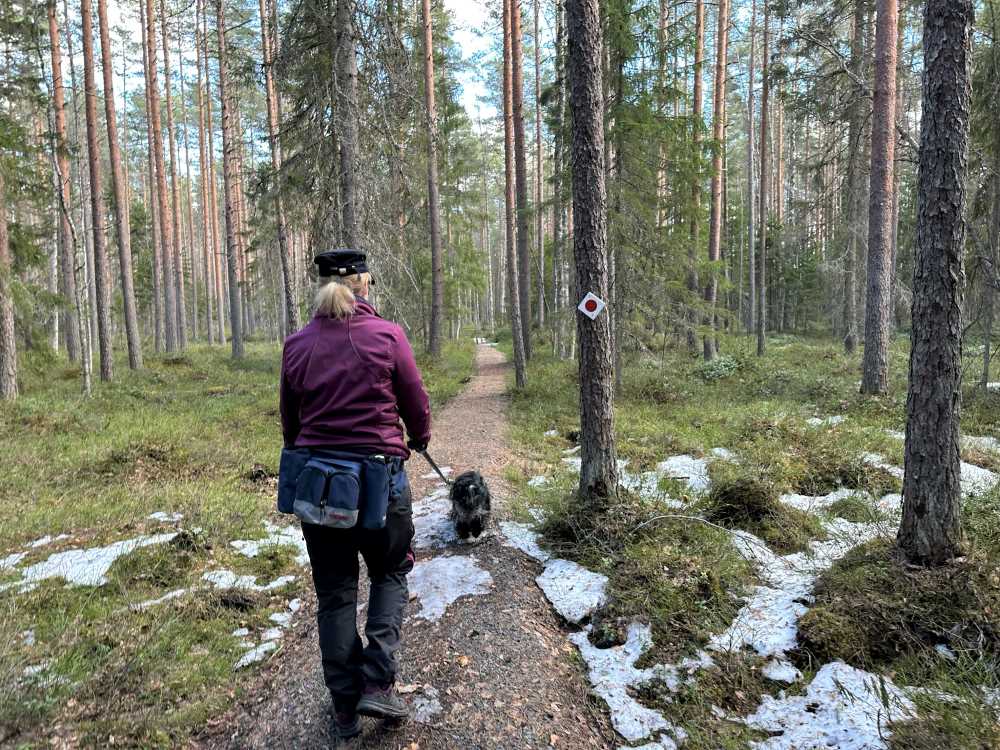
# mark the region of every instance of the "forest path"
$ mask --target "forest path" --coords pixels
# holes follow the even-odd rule
[[[561,622],[534,581],[541,566],[506,544],[496,522],[507,518],[506,500],[509,492],[501,474],[508,464],[506,375],[509,368],[504,356],[491,346],[479,345],[476,356],[477,372],[465,390],[434,417],[432,455],[457,473],[476,467],[487,479],[493,496],[494,524],[491,534],[477,545],[448,544],[442,539],[441,488],[422,459],[416,456],[408,465],[414,498],[418,530],[417,567],[411,577],[411,600],[405,616],[398,683],[422,716],[396,728],[365,719],[363,735],[348,747],[372,749],[489,748],[607,748],[616,744],[606,715],[589,697],[589,688]],[[311,596],[282,646],[237,708],[212,723],[202,746],[212,748],[330,748],[338,746],[330,731],[330,698],[323,683],[315,620],[315,596]],[[458,568],[481,578],[485,570],[493,580],[487,593],[453,600],[439,619],[424,619],[431,597],[413,597],[428,587],[417,583],[421,566],[454,557]],[[448,578],[451,571],[427,567],[425,580]],[[359,598],[367,598],[367,582],[363,580]]]

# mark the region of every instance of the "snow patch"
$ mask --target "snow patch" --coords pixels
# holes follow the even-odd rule
[[[256,663],[263,661],[267,654],[277,649],[279,645],[274,641],[267,641],[246,652],[235,664],[234,670],[239,670]]]
[[[413,700],[413,717],[414,721],[425,724],[429,724],[433,718],[442,712],[443,708],[439,698],[439,693],[437,689],[428,685],[423,688],[422,694],[415,696]]]
[[[527,483],[529,487],[535,488],[545,486],[548,482],[548,478],[542,475],[538,475],[531,478]]]
[[[814,417],[805,421],[810,427],[818,427],[827,426],[831,427],[836,426],[842,423],[846,420],[846,417],[841,415],[829,416],[831,417],[821,418]]]
[[[745,719],[747,726],[775,735],[767,739],[750,743],[757,750],[820,750],[830,748],[841,750],[873,750],[886,747],[884,739],[890,735],[886,725],[890,722],[912,719],[915,715],[914,704],[889,680],[835,661],[822,667],[803,695],[774,697],[766,694],[756,712]]]
[[[249,629],[245,627],[241,627],[233,631],[231,634],[234,637],[241,638],[245,637],[249,635]]]
[[[262,642],[269,642],[279,640],[283,635],[283,631],[281,627],[274,627],[266,630],[261,634],[261,638]]]
[[[781,659],[772,659],[763,667],[762,672],[765,678],[778,682],[789,684],[797,682],[802,676],[801,672],[788,661]]]
[[[471,556],[453,556],[445,555],[417,563],[407,578],[411,595],[419,599],[421,607],[415,616],[434,622],[443,616],[448,606],[463,596],[488,594],[494,584],[489,573],[478,566],[475,558]]]
[[[243,555],[250,558],[254,558],[269,547],[276,546],[292,546],[297,550],[296,563],[300,566],[306,566],[309,562],[307,546],[299,528],[291,526],[278,526],[266,521],[265,526],[266,537],[258,540],[234,540],[229,544]]]
[[[243,589],[258,592],[266,592],[281,588],[295,581],[295,576],[289,575],[280,577],[265,585],[257,584],[255,577],[250,575],[241,576],[229,570],[221,569],[204,573],[202,579],[218,589]]]
[[[34,629],[30,629],[25,631],[21,634],[22,638],[23,645],[27,647],[33,647],[36,643],[36,637]]]
[[[896,478],[903,479],[904,473],[903,469],[888,463],[885,460],[880,454],[872,453],[864,453],[861,458],[865,463],[871,466],[885,471]]]
[[[708,471],[708,461],[702,458],[698,458],[685,454],[669,458],[657,465],[656,470],[660,475],[683,480],[690,491],[696,494],[701,494],[708,490],[710,482]]]
[[[558,559],[549,561],[541,575],[536,578],[537,583],[553,606],[562,617],[572,623],[578,624],[606,602],[607,577],[589,570],[572,561]]]
[[[857,495],[864,495],[862,491],[846,488],[840,488],[826,495],[818,496],[811,496],[795,494],[787,494],[780,497],[780,502],[802,511],[815,512],[826,509],[835,503],[843,499]]]
[[[965,447],[985,452],[991,452],[1000,453],[1000,440],[993,437],[967,436],[963,436],[962,441]]]
[[[52,543],[72,538],[69,534],[60,534],[54,537],[47,535],[25,545],[28,548],[34,549],[46,546]]]
[[[180,597],[189,592],[187,589],[177,589],[166,594],[158,598],[149,600],[133,605],[132,609],[141,611]]]
[[[990,470],[965,462],[961,462],[961,483],[963,494],[968,495],[974,495],[983,494],[993,489],[1000,481],[1000,476]]]
[[[550,559],[551,555],[540,547],[538,543],[538,536],[528,525],[515,522],[502,522],[499,527],[506,538],[505,545],[518,549],[530,557],[544,563]]]
[[[11,554],[4,558],[0,559],[0,571],[11,570],[15,568],[27,555],[29,553],[23,552],[19,552]]]
[[[658,732],[677,732],[674,726],[660,713],[644,706],[631,696],[630,689],[652,681],[672,677],[659,669],[636,669],[635,664],[652,644],[651,628],[647,625],[632,623],[629,627],[625,644],[605,649],[599,649],[590,642],[588,635],[590,628],[570,635],[570,639],[578,648],[588,667],[588,674],[594,693],[608,705],[615,730],[631,743],[642,740]]]
[[[560,433],[556,430],[552,429],[553,430],[549,430],[544,433],[544,437],[558,437]]]
[[[149,536],[142,536],[113,543],[107,546],[85,549],[73,549],[53,554],[45,560],[21,570],[23,580],[0,587],[0,591],[17,586],[21,592],[31,590],[41,581],[52,578],[62,578],[72,585],[83,586],[101,586],[107,583],[106,575],[111,566],[118,558],[128,555],[141,548],[163,544],[173,539],[176,533]]]
[[[163,523],[178,523],[184,518],[183,514],[179,513],[169,513],[162,511],[158,511],[147,516],[148,519]]]
[[[451,505],[448,488],[441,488],[413,505],[413,522],[415,531],[413,546],[418,549],[431,548],[441,548],[456,544],[459,540],[450,516]]]
[[[281,627],[286,628],[290,625],[292,616],[291,613],[283,612],[281,613],[273,613],[269,615],[269,620]]]

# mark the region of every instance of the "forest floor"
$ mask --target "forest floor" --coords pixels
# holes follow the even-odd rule
[[[579,747],[708,750],[736,749],[959,750],[1000,747],[1000,518],[1000,393],[965,387],[963,417],[963,519],[969,542],[968,557],[938,572],[910,570],[894,557],[891,543],[898,523],[907,354],[904,340],[892,348],[890,396],[858,397],[859,362],[830,340],[775,336],[765,359],[757,359],[746,339],[726,338],[723,358],[708,366],[678,350],[650,351],[627,365],[615,401],[623,496],[612,508],[581,508],[572,498],[579,465],[576,365],[550,356],[539,338],[526,389],[512,393],[501,347],[479,346],[474,378],[471,345],[452,346],[444,362],[424,372],[436,406],[433,454],[443,466],[483,469],[497,499],[494,533],[477,545],[459,545],[448,524],[446,491],[417,457],[408,466],[414,486],[417,555],[401,653],[401,687],[416,720],[395,729],[368,722],[358,748]],[[0,413],[0,505],[8,520],[0,533],[0,746],[74,746],[333,747],[315,633],[313,600],[300,533],[272,511],[277,450],[275,348],[258,344],[238,366],[208,350],[153,362],[147,371],[101,388],[89,403],[76,396],[75,374],[38,362],[25,398]]]

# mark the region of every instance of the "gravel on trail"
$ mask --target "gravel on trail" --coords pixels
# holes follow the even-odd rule
[[[501,474],[512,459],[507,447],[507,362],[494,347],[479,345],[476,358],[477,375],[434,419],[431,453],[440,464],[453,466],[456,473],[475,468],[485,474],[493,495],[494,520],[490,535],[476,544],[417,550],[418,561],[445,554],[470,555],[492,576],[493,587],[484,595],[466,596],[450,604],[442,618],[431,621],[415,617],[420,602],[411,601],[405,614],[398,686],[425,719],[393,727],[364,718],[362,736],[342,747],[387,750],[502,748],[611,748],[617,745],[603,706],[590,696],[589,686],[565,627],[534,582],[542,566],[505,543],[496,522],[509,518],[504,501],[508,491]],[[323,683],[315,621],[315,597],[310,595],[276,653],[250,680],[235,708],[210,722],[195,744],[202,748],[338,748],[331,730],[331,700]],[[436,482],[423,478],[422,458],[414,457],[408,467],[416,505],[436,488]],[[362,579],[359,600],[367,599],[367,582]],[[364,603],[359,608],[359,620],[364,620]]]

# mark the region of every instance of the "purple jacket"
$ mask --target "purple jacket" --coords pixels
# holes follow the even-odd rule
[[[344,320],[316,316],[305,328],[285,339],[280,392],[280,407],[285,447],[327,447],[366,453],[380,453],[407,458],[410,454],[405,443],[400,417],[411,439],[426,443],[430,440],[430,414],[429,401],[407,337],[399,326],[381,318],[370,304],[359,298],[355,314]]]

